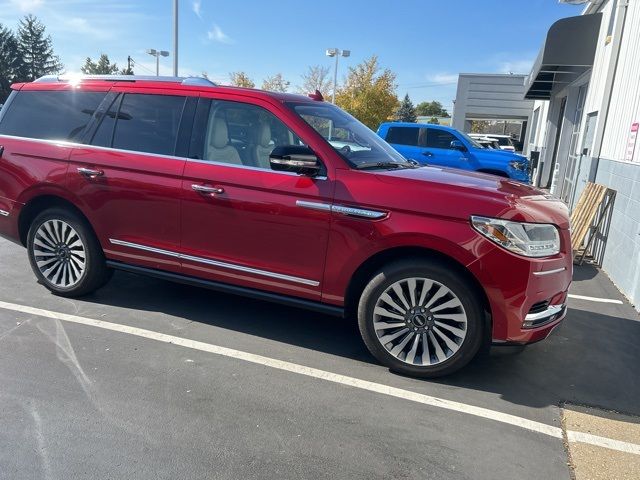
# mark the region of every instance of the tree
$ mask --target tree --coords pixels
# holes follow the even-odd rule
[[[44,75],[60,73],[64,68],[58,56],[54,55],[51,37],[45,34],[45,26],[32,15],[27,15],[20,21],[17,34],[18,52],[21,59],[21,65],[19,75],[19,81],[32,81]]]
[[[118,68],[116,64],[110,62],[109,58],[106,54],[102,54],[97,62],[93,62],[91,58],[87,57],[84,65],[81,69],[82,73],[86,74],[95,75],[110,75],[114,74],[118,72]]]
[[[416,106],[416,110],[419,116],[423,116],[448,117],[450,116],[446,109],[444,109],[441,103],[437,101],[430,102],[422,102]]]
[[[0,104],[4,102],[10,93],[10,85],[14,82],[19,71],[20,65],[17,41],[13,33],[7,28],[0,24]]]
[[[326,66],[317,65],[313,66],[309,66],[307,72],[302,75],[302,84],[298,89],[299,92],[304,94],[313,93],[317,90],[326,98],[330,93],[332,85],[331,79],[329,77],[330,71],[330,67]]]
[[[490,126],[490,122],[486,121],[473,120],[471,123],[471,132],[474,133],[486,133]]]
[[[432,116],[428,122],[428,124],[432,124],[437,125],[439,124],[439,122],[438,118],[434,116],[433,118]]]
[[[416,110],[407,93],[395,114],[395,118],[397,121],[414,123],[417,121],[417,117]]]
[[[248,88],[255,88],[255,84],[246,73],[242,71],[234,72],[229,74],[231,85]]]
[[[263,82],[261,89],[263,90],[286,93],[291,82],[284,80],[284,79],[281,73],[277,73],[277,74],[266,78]]]
[[[336,97],[336,104],[351,114],[371,129],[375,129],[383,122],[392,118],[399,103],[395,93],[395,80],[396,76],[389,68],[381,72],[377,57],[375,55],[356,66],[349,68],[349,72],[344,86],[338,90]]]

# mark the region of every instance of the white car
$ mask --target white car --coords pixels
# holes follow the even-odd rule
[[[488,138],[497,140],[500,149],[507,151],[515,152],[515,148],[510,135],[486,134],[468,134],[473,138]]]

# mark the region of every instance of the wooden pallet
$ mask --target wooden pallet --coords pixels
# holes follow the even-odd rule
[[[571,215],[571,224],[572,232],[571,239],[575,263],[581,264],[586,256],[590,254],[590,249],[596,238],[606,237],[608,230],[608,225],[605,220],[610,217],[611,212],[615,198],[616,191],[599,184],[588,182],[580,197],[578,202]]]

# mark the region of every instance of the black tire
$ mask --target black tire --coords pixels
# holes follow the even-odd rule
[[[393,371],[414,377],[431,378],[448,375],[462,368],[472,360],[481,347],[484,337],[484,310],[478,294],[468,280],[455,269],[440,261],[420,259],[412,261],[398,261],[384,267],[375,274],[362,292],[358,307],[358,322],[361,335],[368,349],[376,359]],[[382,295],[399,282],[413,278],[417,279],[417,285],[414,289],[417,307],[429,305],[429,301],[425,299],[421,305],[418,291],[424,289],[436,299],[431,308],[437,310],[451,299],[454,305],[461,304],[453,309],[466,315],[466,325],[448,321],[451,326],[465,325],[465,336],[458,338],[447,330],[445,334],[453,336],[459,343],[457,352],[443,345],[441,354],[451,355],[442,362],[433,356],[434,352],[425,355],[422,345],[426,337],[428,345],[427,350],[435,350],[429,337],[432,333],[440,345],[444,343],[435,328],[444,333],[440,313],[432,313],[429,309],[425,315],[405,308],[405,313],[393,308],[384,308],[405,318],[393,320],[373,313]],[[382,329],[381,335],[393,334],[405,329],[409,331],[399,337],[401,344],[410,334],[417,347],[410,348],[413,344],[412,340],[403,347],[397,357],[387,349],[391,346],[400,347],[391,343],[382,344],[376,332],[374,323],[385,321],[384,327],[389,324],[399,325],[405,323],[394,330]],[[430,363],[432,357],[436,360],[433,365],[415,365],[416,354],[419,350],[428,358]],[[441,301],[437,299],[438,293],[445,290],[432,290],[427,288],[438,289],[443,286],[450,291]],[[433,287],[424,287],[428,284],[420,279],[428,279]],[[394,297],[399,300],[395,304],[400,305],[399,297]],[[436,325],[434,318],[441,322]],[[403,288],[409,288],[405,282]],[[413,350],[412,357],[408,350]],[[418,327],[417,334],[413,332]],[[412,363],[408,363],[409,357]]]
[[[92,229],[84,219],[72,211],[57,207],[43,211],[32,221],[27,238],[27,248],[30,264],[39,282],[56,295],[67,297],[79,297],[90,293],[105,285],[110,279],[113,272],[106,265],[104,254],[100,245]],[[55,281],[58,269],[46,275],[47,271],[58,263],[54,258],[63,258],[67,264],[73,263],[73,270],[70,266],[61,273],[59,277],[70,278],[66,285]],[[57,225],[61,228],[46,236],[49,240],[42,236],[45,225],[50,229]],[[67,227],[71,227],[67,243],[59,238],[63,236],[63,232]],[[80,263],[80,254],[84,255],[84,264]],[[49,259],[53,262],[44,266]],[[69,243],[76,246],[69,247]],[[40,253],[47,256],[37,255]],[[81,270],[80,265],[84,265]]]

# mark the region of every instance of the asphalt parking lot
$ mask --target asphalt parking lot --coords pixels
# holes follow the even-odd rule
[[[456,375],[433,382],[397,376],[374,362],[362,343],[354,325],[341,319],[118,272],[109,285],[95,294],[76,301],[55,297],[35,282],[23,249],[0,239],[0,479],[153,478],[297,478],[569,479],[571,474],[560,426],[560,406],[566,401],[640,416],[640,378],[638,374],[640,319],[604,274],[590,267],[576,268],[572,294],[623,302],[607,303],[571,298],[568,318],[547,341],[525,348],[497,348]]]

